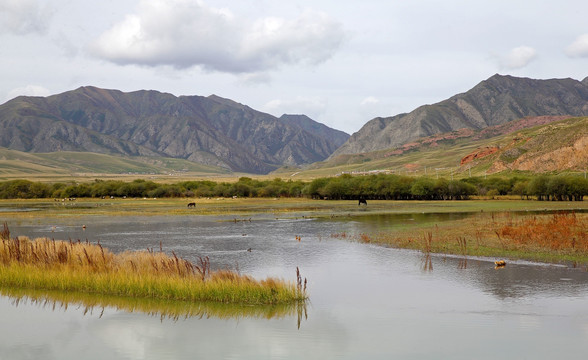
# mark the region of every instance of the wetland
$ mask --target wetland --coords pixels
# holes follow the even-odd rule
[[[0,358],[95,359],[189,359],[201,357],[227,359],[362,358],[495,358],[497,353],[518,358],[549,358],[565,352],[570,358],[588,353],[588,274],[581,261],[531,262],[503,251],[492,256],[473,255],[476,245],[475,232],[458,234],[468,240],[467,254],[462,254],[455,238],[456,249],[439,247],[438,252],[423,253],[424,236],[431,230],[434,242],[442,238],[444,232],[510,221],[513,225],[533,217],[550,219],[562,209],[584,222],[586,206],[582,203],[506,201],[422,202],[370,201],[368,207],[358,207],[356,202],[237,199],[198,199],[196,209],[186,209],[187,201],[151,199],[99,201],[81,200],[65,204],[34,201],[0,202],[2,217],[14,235],[98,242],[115,253],[160,247],[194,263],[201,256],[209,256],[212,269],[232,269],[259,279],[271,276],[295,281],[297,266],[308,281],[308,300],[304,307],[262,306],[233,306],[97,296],[89,294],[6,289],[0,290],[0,316],[4,319],[0,337]],[[495,270],[494,260],[506,258],[507,266]],[[401,242],[378,242],[385,235]],[[410,235],[418,246],[403,243]]]

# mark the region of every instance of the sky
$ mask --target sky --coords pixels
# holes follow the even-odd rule
[[[489,1],[445,0],[280,1],[276,0],[108,0],[92,1],[70,0],[0,0],[0,104],[20,95],[45,96],[73,90],[81,86],[93,86],[124,91],[155,90],[176,95],[219,95],[279,117],[283,114],[304,114],[326,125],[352,134],[373,118],[391,116],[411,111],[422,105],[435,103],[468,90],[496,73],[537,79],[570,78],[581,80],[588,76],[588,0],[497,0]]]

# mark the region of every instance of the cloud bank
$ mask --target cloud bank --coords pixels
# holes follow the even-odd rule
[[[48,96],[52,93],[44,87],[37,85],[27,85],[25,86],[16,88],[9,91],[7,95],[7,99],[12,99],[16,97],[21,95],[26,96]]]
[[[228,10],[213,8],[200,1],[178,0],[142,1],[136,14],[131,14],[102,34],[91,46],[91,51],[95,56],[121,65],[132,64],[147,66],[171,66],[178,69],[199,66],[206,70],[233,73],[252,73],[269,70],[290,64],[317,64],[329,59],[341,45],[345,36],[341,25],[326,14],[307,10],[298,17],[293,19],[274,17],[261,18],[252,20],[238,17]]]
[[[377,104],[379,103],[379,99],[376,99],[378,98],[372,96],[368,96],[361,101],[360,105],[363,106],[368,106],[372,105]]]
[[[534,48],[526,46],[521,46],[511,50],[508,55],[507,55],[501,59],[500,63],[503,68],[510,69],[519,69],[524,67],[528,65],[532,61],[536,58],[537,54],[536,50]]]
[[[588,57],[588,34],[584,34],[575,39],[575,41],[566,48],[566,54],[571,57]]]
[[[0,0],[0,34],[5,33],[10,33],[20,35],[35,33],[43,34],[48,30],[51,11],[48,6],[40,7],[38,0]]]

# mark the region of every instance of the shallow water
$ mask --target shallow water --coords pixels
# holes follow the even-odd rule
[[[222,359],[388,359],[392,358],[413,359],[447,358],[458,359],[532,358],[537,359],[579,357],[588,353],[588,273],[579,269],[522,262],[508,264],[505,268],[496,270],[490,259],[468,259],[465,268],[463,259],[440,255],[432,257],[433,271],[423,271],[423,255],[417,252],[380,247],[333,238],[330,234],[355,234],[384,229],[390,231],[406,222],[443,221],[416,213],[412,215],[314,220],[304,219],[238,219],[215,217],[157,217],[81,218],[8,223],[12,233],[34,237],[48,236],[58,239],[88,239],[116,251],[152,248],[159,249],[160,241],[164,250],[194,261],[200,256],[209,256],[214,268],[235,268],[259,278],[273,276],[294,280],[297,265],[308,280],[309,304],[299,329],[297,315],[268,319],[251,318],[229,319],[191,317],[174,320],[108,308],[84,314],[82,305],[64,308],[21,301],[17,306],[14,298],[0,295],[0,359],[190,359],[199,358]]]

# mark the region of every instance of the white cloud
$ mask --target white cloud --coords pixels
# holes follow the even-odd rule
[[[566,54],[571,57],[588,57],[588,34],[584,34],[575,39],[575,41],[566,48]]]
[[[271,77],[268,73],[262,72],[256,72],[254,73],[245,73],[240,75],[239,77],[239,81],[244,84],[251,85],[263,84],[268,83],[271,81]]]
[[[372,96],[369,96],[367,97],[361,101],[360,105],[363,106],[367,106],[374,105],[379,103],[379,99],[376,98]]]
[[[273,69],[285,64],[315,64],[325,61],[333,55],[344,39],[344,33],[340,24],[325,14],[310,11],[306,11],[294,19],[271,17],[262,18],[252,21],[235,15],[228,10],[209,7],[201,1],[177,0],[143,0],[136,14],[127,15],[125,19],[102,34],[91,46],[91,51],[98,57],[120,64],[134,64],[148,66],[170,66],[180,69],[199,66],[207,70],[234,73],[252,73]]]
[[[269,102],[262,106],[262,110],[279,117],[283,114],[304,114],[316,120],[320,114],[324,112],[327,106],[327,102],[326,99],[317,97],[297,97],[297,98],[288,100],[276,99]]]
[[[35,85],[29,85],[13,89],[8,92],[7,97],[8,99],[12,99],[18,96],[47,96],[51,94],[49,90],[41,86]]]
[[[519,69],[524,67],[528,65],[532,61],[536,58],[537,54],[536,50],[534,48],[527,46],[519,46],[521,47],[514,48],[504,57],[500,60],[500,64],[502,68],[511,69]]]
[[[21,35],[31,33],[45,33],[48,29],[51,12],[49,6],[41,7],[37,0],[0,0],[0,34],[5,33],[11,33]]]

